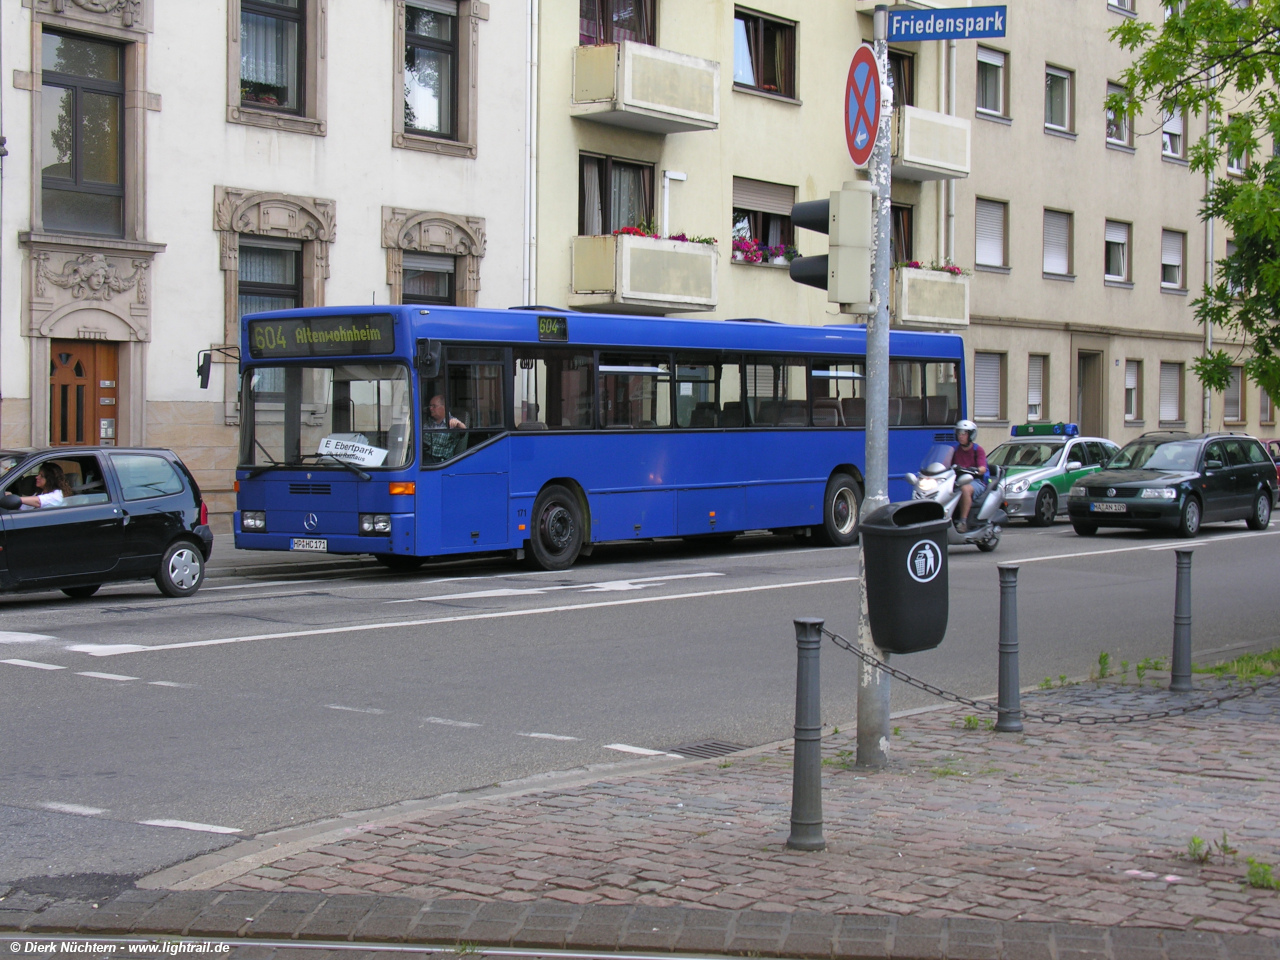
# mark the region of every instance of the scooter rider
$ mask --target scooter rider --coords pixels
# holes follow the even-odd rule
[[[985,451],[975,442],[977,426],[973,421],[965,419],[958,422],[955,429],[955,436],[959,445],[953,456],[953,466],[959,471],[968,471],[973,478],[971,482],[961,486],[961,499],[957,512],[959,516],[957,528],[960,532],[966,532],[968,528],[968,519],[971,506],[985,492],[988,473],[988,466]]]

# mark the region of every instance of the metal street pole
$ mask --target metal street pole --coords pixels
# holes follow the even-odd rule
[[[888,495],[889,290],[891,258],[890,227],[892,89],[888,61],[888,7],[878,3],[873,16],[873,47],[881,79],[881,106],[878,133],[869,166],[871,182],[877,187],[876,238],[873,255],[873,313],[868,319],[866,345],[866,463],[864,515],[889,503]],[[857,714],[857,767],[882,767],[888,763],[890,707],[890,676],[860,660]],[[867,612],[865,563],[860,552],[858,643],[862,650],[886,663],[889,656],[874,645]]]

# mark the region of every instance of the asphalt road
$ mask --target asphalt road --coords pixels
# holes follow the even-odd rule
[[[533,573],[506,561],[458,563],[395,576],[366,561],[236,555],[221,537],[208,583],[191,600],[165,600],[150,583],[107,587],[91,600],[72,601],[56,593],[0,596],[0,719],[0,882],[91,874],[137,876],[256,834],[393,803],[587,766],[652,763],[677,746],[711,739],[752,746],[790,736],[794,705],[794,616],[820,616],[842,634],[853,631],[858,553],[761,535],[741,538],[726,549],[697,549],[675,541],[602,547],[568,573]],[[1020,562],[1019,613],[1023,686],[1047,677],[1085,677],[1105,650],[1114,665],[1170,654],[1175,546],[1194,546],[1193,635],[1197,658],[1280,645],[1280,600],[1276,588],[1280,525],[1256,534],[1237,524],[1208,528],[1192,543],[1143,533],[1107,532],[1086,540],[1061,523],[1043,531],[1014,525],[995,554],[951,548],[951,611],[947,637],[935,651],[896,658],[894,664],[927,681],[972,697],[994,693],[997,667],[998,562]],[[828,644],[822,650],[824,719],[847,724],[855,715],[856,661]],[[895,683],[894,711],[934,704],[929,695]]]

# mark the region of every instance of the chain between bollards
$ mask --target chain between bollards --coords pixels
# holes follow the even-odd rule
[[[1016,592],[1019,566],[1011,564],[999,564],[1000,598],[998,690],[996,732],[1023,732],[1023,727],[1020,700],[1017,611]]]
[[[1171,677],[1169,690],[1173,692],[1190,692],[1193,688],[1191,680],[1192,653],[1191,628],[1191,562],[1193,550],[1189,548],[1175,549],[1176,559],[1176,572],[1174,630],[1171,664]]]
[[[822,734],[819,658],[824,620],[815,618],[794,619],[798,655],[797,666],[795,736],[793,771],[793,795],[790,836],[786,842],[788,848],[810,851],[823,850],[826,846],[823,831],[821,789],[821,756]]]

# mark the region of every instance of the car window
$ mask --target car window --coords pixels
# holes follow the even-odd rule
[[[1089,441],[1087,444],[1090,454],[1090,463],[1094,465],[1099,465],[1106,459],[1104,449],[1101,443],[1094,441]]]
[[[1227,454],[1229,464],[1233,466],[1241,466],[1249,464],[1249,459],[1245,441],[1237,439],[1230,439],[1222,441]]]
[[[137,454],[112,454],[112,460],[120,479],[125,500],[129,501],[182,493],[184,486],[181,479],[168,460],[158,456]]]
[[[1241,441],[1250,464],[1271,463],[1270,457],[1257,441],[1249,440]]]
[[[1089,450],[1084,442],[1077,442],[1071,448],[1067,456],[1068,462],[1077,461],[1086,467],[1091,465],[1094,461]]]
[[[1126,445],[1115,456],[1109,466],[1116,469],[1195,470],[1199,451],[1199,442],[1192,440],[1170,440],[1138,439]]]
[[[1204,457],[1206,469],[1210,461],[1218,461],[1224,465],[1228,462],[1225,448],[1222,442],[1216,441],[1207,446]]]
[[[101,466],[97,457],[92,455],[60,456],[44,459],[28,465],[26,469],[9,481],[2,492],[26,496],[36,495],[36,477],[43,465],[51,462],[60,468],[66,483],[63,501],[56,506],[82,506],[109,502],[110,496],[103,480]]]
[[[1060,442],[1008,442],[1000,445],[988,455],[988,463],[995,466],[1012,467],[1038,467],[1052,465],[1064,447]]]

